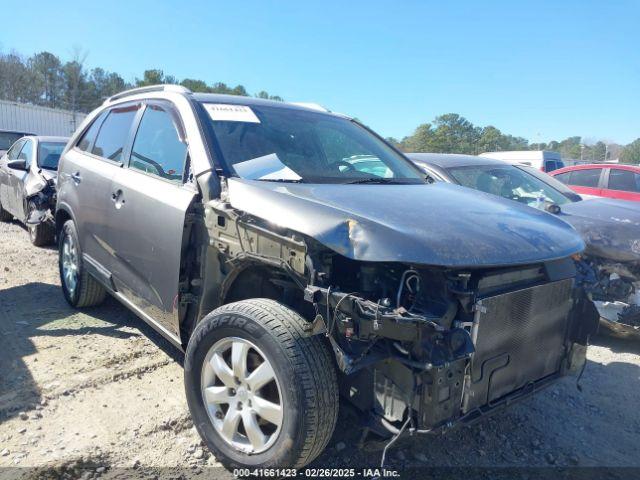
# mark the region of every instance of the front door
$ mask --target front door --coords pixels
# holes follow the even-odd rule
[[[107,240],[114,250],[113,262],[110,266],[113,280],[118,292],[166,331],[175,336],[179,336],[178,312],[178,289],[185,216],[196,194],[195,188],[184,181],[187,149],[183,126],[178,115],[169,102],[148,102],[142,114],[130,151],[128,164],[112,178],[111,202],[108,218]]]
[[[27,138],[18,156],[18,160],[23,160],[25,163],[25,170],[9,169],[10,210],[13,215],[20,220],[26,219],[26,206],[24,196],[24,185],[33,161],[35,153],[34,144],[34,140]]]
[[[13,160],[17,160],[21,150],[26,140],[22,139],[13,144],[7,153],[0,162],[0,203],[4,209],[12,214],[14,214],[12,206],[14,196],[15,196],[11,187],[13,170],[8,167],[8,163]]]

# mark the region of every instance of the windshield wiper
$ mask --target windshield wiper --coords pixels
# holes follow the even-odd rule
[[[303,179],[292,179],[276,178],[272,179],[266,178],[262,178],[264,179],[256,179],[259,181],[271,182],[290,183],[305,183]]]
[[[403,182],[396,179],[391,178],[375,177],[371,177],[367,178],[359,179],[356,180],[345,182],[345,184],[365,184],[369,183],[374,184],[407,184],[407,182]]]

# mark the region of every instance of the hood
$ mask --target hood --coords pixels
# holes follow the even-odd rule
[[[600,198],[595,198],[569,204],[562,205],[559,217],[572,225],[582,236],[586,244],[585,254],[597,256],[619,262],[640,261],[640,206],[637,202]]]
[[[277,225],[311,237],[336,252],[354,260],[378,262],[398,262],[439,266],[464,267],[499,266],[534,263],[565,257],[583,250],[584,244],[580,237],[569,225],[550,214],[463,187],[444,183],[412,185],[385,185],[287,184],[231,178],[228,182],[229,200],[233,207]]]

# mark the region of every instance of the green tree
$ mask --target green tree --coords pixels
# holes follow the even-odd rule
[[[135,85],[139,87],[162,84],[166,83],[164,73],[161,69],[150,69],[143,72],[143,78],[141,79],[136,78]]]
[[[35,54],[29,59],[27,64],[37,85],[41,92],[41,97],[43,105],[55,108],[60,106],[62,101],[61,95],[61,88],[63,84],[63,72],[62,65],[58,57],[47,51]]]
[[[636,164],[640,164],[640,137],[623,148],[620,157],[620,161],[624,163]]]

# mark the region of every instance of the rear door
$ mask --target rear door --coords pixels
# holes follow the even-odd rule
[[[603,196],[616,199],[636,201],[640,201],[640,175],[632,170],[612,167],[607,169],[603,191]]]
[[[139,116],[136,131],[125,168],[118,171],[112,181],[110,206],[108,216],[107,240],[114,252],[110,268],[113,280],[119,295],[136,307],[162,329],[174,336],[179,336],[177,304],[181,254],[186,213],[196,194],[196,189],[190,182],[186,182],[188,149],[183,125],[178,113],[168,101],[148,101]]]
[[[136,115],[141,107],[141,103],[130,103],[116,106],[102,113],[83,134],[76,146],[65,154],[59,169],[58,184],[60,201],[68,204],[74,214],[83,256],[92,267],[108,268],[113,255],[113,249],[107,238],[107,216],[112,207],[111,196],[111,182],[116,173],[122,169],[125,149],[129,140]]]
[[[12,160],[16,160],[26,140],[22,139],[13,144],[6,154],[0,161],[0,203],[4,209],[12,213],[11,205],[13,196],[11,192],[11,181],[12,169],[8,169],[8,162]]]

